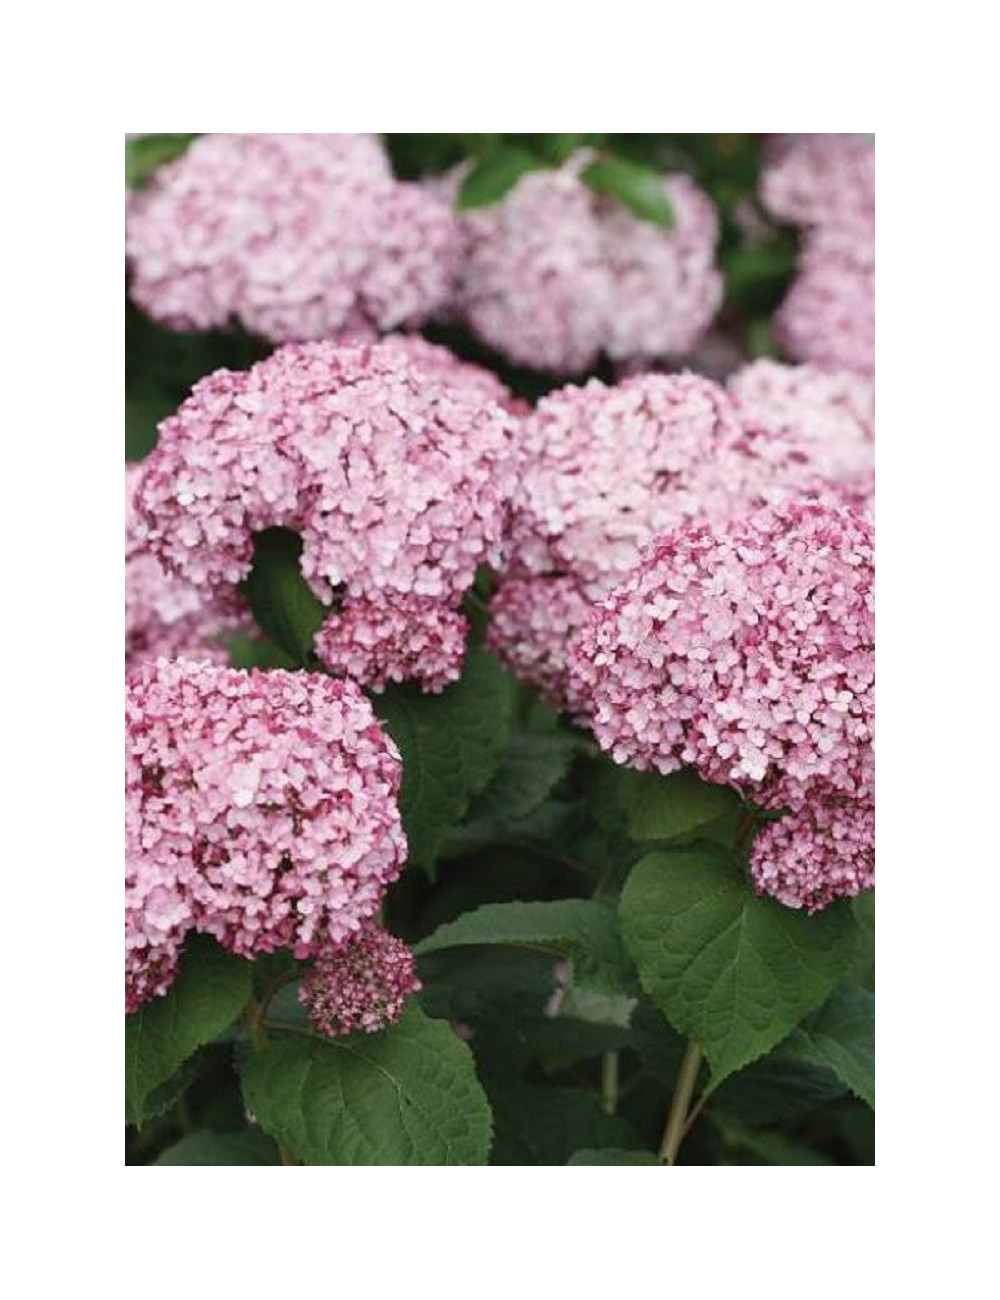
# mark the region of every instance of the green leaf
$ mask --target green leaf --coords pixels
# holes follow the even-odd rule
[[[142,185],[156,168],[182,155],[193,141],[198,138],[198,134],[147,134],[137,136],[125,142],[125,169],[127,186],[134,189]]]
[[[783,1045],[784,1052],[807,1063],[830,1069],[848,1089],[874,1109],[875,1103],[875,996],[870,991],[844,979],[824,1005],[801,1024]]]
[[[859,895],[852,900],[852,909],[859,932],[859,952],[858,959],[853,968],[852,973],[857,982],[872,992],[875,992],[875,891],[871,890]]]
[[[590,164],[581,174],[582,181],[596,192],[619,201],[639,218],[670,229],[674,223],[673,209],[668,196],[663,175],[654,169],[620,157],[609,157]]]
[[[730,816],[740,808],[741,800],[733,789],[704,782],[693,769],[683,769],[668,776],[626,768],[621,770],[621,787],[627,827],[631,838],[638,841],[668,841],[693,837],[721,818]]]
[[[711,1067],[713,1085],[765,1053],[823,1001],[855,955],[855,927],[849,907],[838,902],[813,917],[787,908],[771,899],[754,895],[735,857],[723,850],[709,848],[650,854],[636,863],[623,891],[620,910],[623,937],[636,962],[644,989],[676,1029],[699,1042]]]
[[[661,1162],[654,1154],[644,1151],[633,1151],[608,1148],[597,1150],[579,1150],[567,1161],[567,1165],[644,1165],[659,1166]]]
[[[429,1019],[412,1004],[397,1025],[375,1035],[356,1034],[340,1040],[297,1037],[275,1042],[243,1067],[243,1091],[247,1107],[263,1128],[307,1165],[486,1165],[491,1135],[490,1107],[475,1074],[471,1052],[446,1024]]]
[[[637,991],[631,963],[621,941],[615,909],[608,904],[586,899],[569,899],[550,902],[516,902],[487,904],[442,926],[415,947],[416,954],[422,955],[450,948],[483,944],[502,944],[546,949],[572,963],[572,981],[579,989],[600,994],[631,996]]]
[[[128,1122],[139,1125],[147,1116],[146,1102],[153,1090],[165,1082],[198,1047],[210,1041],[233,1023],[248,1000],[251,989],[251,964],[225,952],[212,940],[197,935],[188,944],[177,979],[165,995],[150,1002],[125,1019],[126,1080],[126,1114]]]
[[[469,822],[505,825],[527,817],[541,805],[556,784],[566,773],[574,757],[583,747],[579,737],[556,733],[546,734],[519,732],[513,736],[489,785],[475,801],[469,811]]]
[[[293,531],[285,528],[270,528],[255,534],[252,570],[241,586],[256,622],[268,638],[300,667],[306,667],[314,661],[313,640],[328,612],[312,591],[301,572],[302,539]]]
[[[729,1123],[719,1126],[728,1146],[751,1157],[736,1162],[742,1164],[786,1165],[832,1165],[837,1163],[826,1154],[793,1140],[778,1132],[754,1132]]]
[[[586,1149],[612,1148],[621,1149],[639,1148],[642,1144],[625,1120],[604,1112],[595,1093],[583,1089],[560,1087],[538,1087],[521,1083],[492,1081],[488,1088],[496,1125],[491,1165],[565,1165],[575,1152]]]
[[[153,1163],[159,1165],[277,1165],[281,1163],[276,1147],[271,1140],[257,1130],[249,1129],[240,1132],[218,1133],[208,1130],[188,1135],[163,1152]]]
[[[544,168],[544,161],[527,150],[514,146],[503,146],[492,150],[474,164],[463,179],[456,200],[456,209],[467,210],[490,205],[500,200],[517,182],[526,173]]]
[[[469,649],[461,679],[439,694],[423,694],[412,684],[392,687],[373,699],[373,707],[400,749],[403,761],[400,807],[408,840],[410,861],[429,869],[433,866],[446,831],[463,817],[471,801],[489,782],[505,749],[510,728],[514,694],[513,684],[494,658],[481,649]]]
[[[846,1088],[829,1069],[812,1066],[785,1053],[784,1045],[724,1081],[712,1095],[711,1110],[713,1117],[724,1116],[751,1126],[767,1125],[792,1120],[808,1112],[816,1110],[846,1095]]]

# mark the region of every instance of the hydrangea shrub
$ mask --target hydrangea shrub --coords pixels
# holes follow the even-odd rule
[[[126,1161],[135,1164],[862,1164],[874,1162],[874,147],[866,137],[583,135],[227,135],[130,137],[127,144],[126,795]]]

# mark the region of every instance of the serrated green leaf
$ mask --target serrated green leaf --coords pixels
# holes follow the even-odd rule
[[[241,587],[256,622],[272,643],[291,658],[297,667],[305,667],[314,661],[313,640],[328,612],[312,591],[301,572],[302,539],[293,531],[285,528],[270,528],[255,534],[252,568]]]
[[[503,944],[546,949],[572,962],[572,983],[580,989],[607,995],[632,997],[637,990],[634,971],[621,941],[615,909],[608,904],[586,899],[570,899],[550,902],[518,902],[487,904],[442,926],[414,948],[418,955],[461,946]]]
[[[805,1019],[782,1046],[786,1054],[816,1066],[828,1068],[858,1097],[874,1108],[875,1104],[875,997],[870,991],[845,979],[837,987],[824,1006]]]
[[[141,1124],[146,1117],[146,1102],[152,1092],[172,1076],[191,1054],[231,1025],[246,1004],[251,990],[251,963],[227,954],[212,940],[196,935],[188,944],[177,979],[165,995],[150,1002],[125,1019],[126,1079],[126,1115],[129,1123]]]
[[[460,186],[456,201],[457,210],[468,210],[490,205],[500,200],[517,182],[526,173],[544,168],[546,164],[542,159],[525,149],[514,146],[503,146],[493,149],[477,161],[466,174]]]
[[[446,831],[464,816],[474,795],[485,789],[507,745],[515,693],[512,681],[489,653],[477,648],[468,650],[461,679],[439,694],[423,694],[411,684],[393,687],[373,699],[373,707],[400,749],[404,767],[399,803],[408,840],[410,862],[431,869]]]
[[[639,218],[667,228],[674,225],[674,214],[662,174],[654,169],[620,157],[610,157],[596,161],[585,168],[581,174],[582,181],[596,192],[619,201]]]
[[[557,782],[565,775],[575,755],[581,751],[582,743],[579,738],[563,734],[519,732],[513,736],[490,782],[470,807],[468,818],[470,824],[485,823],[500,826],[528,817],[541,805]]]
[[[596,1094],[582,1089],[559,1087],[544,1088],[521,1083],[491,1081],[487,1086],[497,1128],[490,1164],[521,1166],[565,1165],[574,1152],[586,1149],[612,1148],[621,1149],[640,1148],[642,1144],[625,1120],[603,1112]]]
[[[273,1142],[257,1130],[250,1129],[238,1132],[219,1133],[208,1130],[187,1135],[165,1151],[154,1161],[153,1165],[277,1165],[281,1163],[278,1151]]]
[[[621,932],[638,968],[644,989],[676,1029],[699,1042],[711,1067],[713,1085],[768,1051],[823,1000],[855,956],[855,927],[849,907],[838,902],[812,917],[787,908],[771,899],[754,895],[734,855],[708,848],[649,854],[637,863],[627,881],[620,904]]]
[[[633,1151],[608,1148],[599,1150],[579,1150],[567,1161],[567,1165],[636,1165],[659,1166],[661,1162],[653,1153],[642,1151]]]
[[[308,1165],[486,1165],[491,1135],[490,1107],[475,1075],[472,1054],[446,1023],[430,1020],[412,1004],[397,1024],[375,1035],[356,1034],[340,1040],[297,1037],[274,1042],[263,1052],[247,1061],[242,1070],[245,1103],[262,1128]]]
[[[623,768],[620,775],[623,805],[629,834],[633,840],[664,842],[693,837],[721,818],[732,815],[739,810],[742,801],[733,789],[704,782],[693,769],[684,769],[666,776],[656,773]]]

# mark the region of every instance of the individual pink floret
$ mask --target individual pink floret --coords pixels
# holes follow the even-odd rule
[[[707,329],[723,298],[722,279],[713,262],[719,227],[713,205],[688,176],[665,176],[664,187],[674,211],[674,225],[668,229],[636,218],[619,203],[595,194],[578,176],[590,157],[581,153],[557,169],[525,174],[498,204],[462,215],[465,253],[453,310],[485,343],[517,363],[563,374],[579,373],[593,366],[602,353],[613,360],[688,354]]]
[[[375,718],[370,704],[354,682],[301,673],[227,670],[207,663],[162,660],[142,666],[126,680],[126,1001],[129,1011],[169,986],[184,937],[192,929],[213,935],[226,949],[246,958],[288,947],[300,958],[347,939],[380,906],[385,887],[399,875],[407,849],[396,803],[402,768],[396,747]]]
[[[335,1037],[358,1032],[376,1033],[399,1020],[409,996],[420,989],[413,953],[403,942],[373,922],[367,922],[336,948],[323,949],[299,990],[299,999],[315,1027],[323,1034]]]
[[[218,134],[197,138],[182,157],[158,170],[146,188],[136,193],[127,206],[126,251],[133,300],[156,320],[176,329],[211,329],[236,323],[275,342],[315,339],[363,330],[383,331],[418,325],[439,311],[450,294],[460,244],[456,223],[447,203],[423,187],[394,181],[386,154],[377,137],[361,134]]]
[[[279,525],[297,530],[303,538],[302,572],[319,599],[337,605],[316,641],[318,654],[331,653],[330,666],[343,670],[353,660],[372,685],[413,675],[433,690],[459,675],[463,655],[457,612],[480,564],[498,566],[516,466],[515,419],[471,384],[427,371],[408,357],[397,341],[374,345],[339,346],[331,343],[288,345],[245,373],[220,371],[199,382],[178,412],[161,425],[158,446],[145,462],[137,499],[149,547],[173,573],[210,592],[234,588],[250,572],[254,532]],[[413,654],[413,638],[426,633],[433,626],[426,670]]]

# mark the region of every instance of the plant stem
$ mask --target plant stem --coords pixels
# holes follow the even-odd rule
[[[619,1099],[619,1056],[617,1051],[608,1051],[603,1054],[602,1063],[602,1107],[607,1114],[612,1115],[616,1113]]]
[[[255,1048],[258,1053],[265,1051],[268,1045],[268,1036],[260,1008],[255,999],[251,995],[244,1012],[244,1017],[252,1038]],[[288,1150],[281,1145],[277,1144],[282,1165],[294,1165],[298,1163]]]
[[[701,1049],[692,1039],[688,1044],[678,1074],[660,1152],[661,1162],[667,1166],[675,1166],[679,1148],[683,1139],[686,1119],[693,1095],[701,1062]]]

